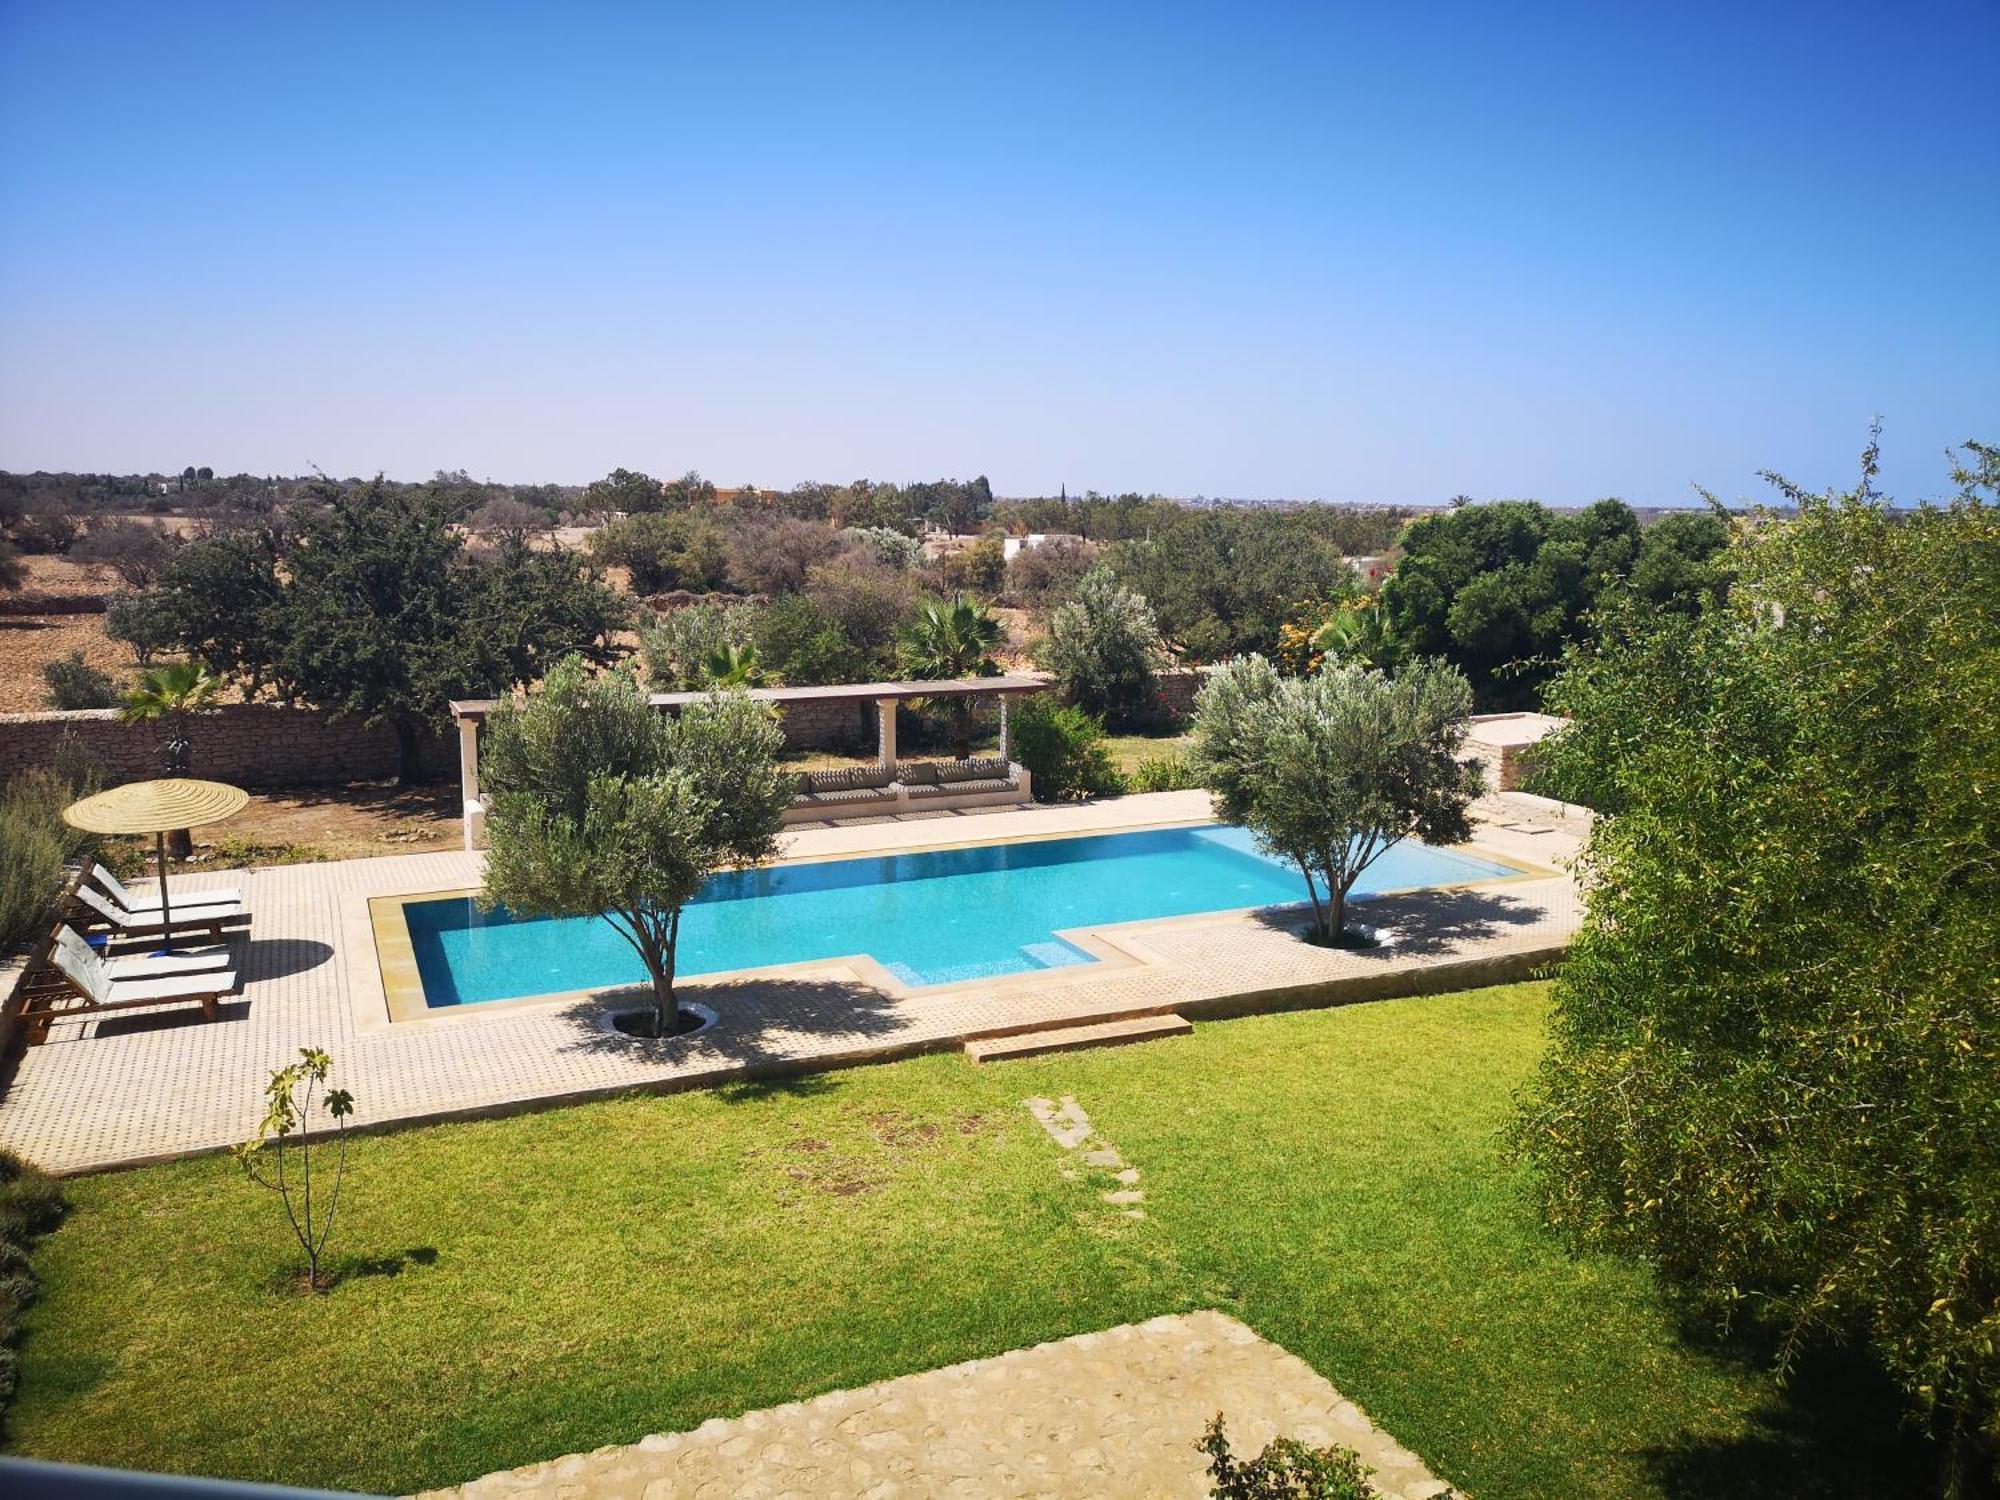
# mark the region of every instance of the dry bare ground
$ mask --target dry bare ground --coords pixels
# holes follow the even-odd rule
[[[194,831],[194,857],[184,868],[210,866],[230,868],[429,852],[455,847],[461,837],[457,783],[438,783],[405,788],[386,781],[336,787],[255,792],[242,812],[224,822]],[[135,872],[150,868],[151,848],[142,841],[119,841],[114,853],[121,868]]]
[[[0,712],[35,712],[48,707],[42,666],[81,650],[87,662],[123,679],[130,675],[134,662],[129,648],[107,637],[103,614],[27,616],[0,615]],[[23,591],[62,596],[104,593],[118,588],[116,578],[107,571],[49,555],[22,558],[27,573]]]

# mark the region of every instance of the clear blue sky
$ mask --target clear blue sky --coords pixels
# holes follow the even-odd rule
[[[1816,486],[1849,477],[1871,415],[1887,419],[1888,482],[1908,498],[1942,489],[1945,445],[2000,436],[2000,3],[1167,7],[304,4],[0,2],[0,467],[422,474],[443,466],[504,479],[582,481],[619,465],[753,483],[988,474],[1001,494],[1097,489],[1393,501],[1505,496],[1680,503],[1693,482],[1748,495],[1765,465]]]

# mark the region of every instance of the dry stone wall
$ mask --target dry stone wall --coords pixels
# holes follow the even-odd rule
[[[787,749],[873,750],[877,735],[875,705],[807,700],[781,707],[781,718]]]
[[[267,704],[232,704],[195,718],[191,725],[195,774],[254,788],[330,785],[391,777],[399,770],[395,737],[389,727],[336,718],[319,710]],[[160,774],[159,745],[163,734],[155,725],[123,723],[115,709],[0,715],[0,781],[30,766],[53,764],[65,739],[100,765],[113,783]],[[877,742],[874,705],[808,701],[786,705],[781,713],[788,748],[869,752]],[[1158,708],[1162,719],[1184,721],[1203,676],[1198,669],[1175,669],[1158,674]],[[454,735],[443,729],[423,745],[424,771],[440,780],[456,777],[457,755]],[[980,699],[975,710],[976,727],[988,731],[997,721],[997,700]],[[904,723],[903,739],[913,741],[912,725]]]
[[[190,725],[194,774],[253,788],[325,785],[390,777],[399,771],[396,738],[390,727],[334,718],[318,710],[263,704],[233,704],[195,717]],[[121,721],[116,710],[82,711],[0,715],[0,781],[30,766],[53,764],[65,739],[99,764],[113,783],[160,775],[160,727]],[[424,745],[424,770],[440,777],[456,775],[456,748],[442,732]]]

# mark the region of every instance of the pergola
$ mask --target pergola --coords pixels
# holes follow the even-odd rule
[[[747,697],[783,708],[793,705],[875,704],[878,764],[892,771],[897,766],[896,709],[905,700],[996,697],[1000,705],[999,758],[1012,764],[1008,709],[1009,698],[1042,691],[1049,685],[1037,676],[1000,675],[988,677],[922,681],[896,681],[820,686],[747,689]],[[466,848],[473,848],[483,822],[485,809],[480,796],[478,768],[478,740],[480,728],[499,700],[451,700],[449,707],[458,727]],[[650,704],[663,712],[674,712],[709,695],[699,691],[650,694]]]

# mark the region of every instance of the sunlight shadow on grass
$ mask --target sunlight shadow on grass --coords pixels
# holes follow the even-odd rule
[[[1755,1500],[1777,1495],[1844,1500],[1908,1495],[1912,1475],[1936,1468],[1936,1450],[1924,1434],[1901,1422],[1902,1400],[1883,1372],[1853,1351],[1821,1349],[1802,1356],[1790,1379],[1763,1404],[1747,1413],[1747,1431],[1729,1436],[1697,1432],[1644,1452],[1643,1461],[1662,1494],[1672,1500]],[[1688,1334],[1717,1358],[1749,1368],[1768,1367],[1768,1350],[1745,1343],[1723,1346]]]

